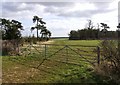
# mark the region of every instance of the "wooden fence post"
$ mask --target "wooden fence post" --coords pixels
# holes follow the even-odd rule
[[[30,53],[31,55],[32,46],[32,42],[30,40]]]
[[[66,64],[68,61],[68,45],[66,45]]]
[[[97,46],[97,63],[99,66],[100,62],[100,48],[101,47]]]
[[[45,45],[45,58],[46,60],[46,55],[47,47],[45,43]]]

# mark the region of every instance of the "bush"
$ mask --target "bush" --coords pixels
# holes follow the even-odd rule
[[[120,73],[119,75],[120,71],[120,57],[118,51],[119,51],[118,48],[118,42],[115,40],[105,40],[103,41],[102,41],[100,45],[101,49],[101,56],[103,57],[103,61],[101,61],[100,69],[103,71],[104,71],[104,73],[110,77],[110,78],[115,80],[116,81],[120,83],[120,78],[119,80],[120,76]]]
[[[18,55],[19,53],[19,45],[18,41],[14,40],[3,40],[2,43],[2,53],[3,57],[5,55]]]

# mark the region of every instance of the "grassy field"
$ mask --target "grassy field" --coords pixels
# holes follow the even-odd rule
[[[105,77],[103,77],[95,73],[93,65],[88,62],[84,61],[82,57],[81,59],[78,54],[66,47],[64,48],[64,46],[48,46],[47,48],[46,55],[44,49],[46,47],[41,46],[42,48],[43,49],[37,48],[37,50],[33,49],[32,50],[30,55],[24,56],[3,56],[2,58],[3,62],[3,83],[104,83],[108,84],[112,82],[107,80],[109,79]],[[94,46],[98,46],[100,42],[101,41],[95,40],[77,40],[77,41],[65,39],[54,39],[52,43],[48,43],[51,44],[68,45],[79,45]],[[63,48],[64,49],[59,52],[57,53],[52,56],[51,55],[61,48]],[[88,50],[90,51],[92,48],[91,49],[83,47],[79,48],[81,49]],[[69,47],[73,49],[73,50],[78,49],[78,46],[76,47]],[[80,53],[83,55],[86,53],[82,52]],[[90,54],[95,55],[95,53],[87,53]],[[45,60],[43,59],[46,59],[44,58],[48,58]],[[44,60],[44,62],[42,63],[42,61]],[[42,64],[40,66],[40,64],[41,62]],[[67,51],[67,55],[66,53]],[[39,52],[36,52],[37,51]]]
[[[64,39],[54,39],[54,43],[57,44],[70,45],[79,45],[92,46],[98,46],[101,41],[99,40],[69,40],[66,38]]]

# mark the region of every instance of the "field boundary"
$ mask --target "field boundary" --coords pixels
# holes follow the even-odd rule
[[[45,60],[46,61],[48,58],[52,58],[50,57],[57,55],[55,54],[61,53],[62,56],[62,53],[60,52],[64,50],[65,51],[64,54],[65,55],[67,56],[72,54],[69,52],[68,54],[68,51],[70,51],[81,58],[83,58],[85,62],[88,62],[93,65],[97,64],[98,66],[100,63],[100,47],[98,46],[92,46],[78,45],[66,45],[52,44],[40,44],[36,46],[35,46],[31,44],[25,48],[30,50],[26,50],[28,51],[24,53],[27,53],[23,56],[27,56],[31,54],[32,54],[32,50],[34,49],[36,53],[38,53],[44,57],[43,61],[41,62],[40,63],[37,67],[38,67],[43,64]],[[95,57],[92,59],[97,61],[93,62],[90,61],[85,57],[84,56]],[[86,48],[93,49],[89,51],[85,50],[82,50],[85,48]],[[91,52],[95,54],[97,55],[90,55],[89,52]],[[52,49],[54,46],[54,52]],[[81,54],[81,53],[85,53],[86,54]],[[67,64],[67,60],[66,58],[66,62]]]

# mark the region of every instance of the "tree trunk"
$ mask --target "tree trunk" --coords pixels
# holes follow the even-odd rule
[[[38,20],[37,22],[37,41],[38,39]]]
[[[41,35],[41,40],[43,40],[43,32]]]

